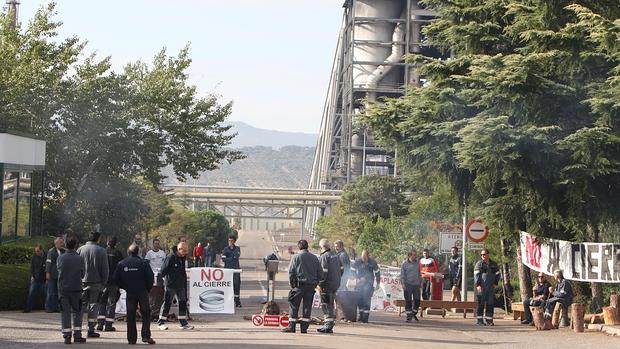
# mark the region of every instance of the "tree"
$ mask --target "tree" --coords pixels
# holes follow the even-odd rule
[[[455,1],[427,0],[426,5],[440,13],[441,19],[425,28],[430,43],[454,54],[452,59],[444,61],[417,56],[411,57],[429,81],[429,87],[411,89],[406,96],[398,99],[388,99],[370,109],[365,120],[380,141],[406,155],[408,164],[421,173],[438,175],[450,182],[458,202],[464,197],[481,206],[483,216],[493,229],[514,244],[518,241],[518,229],[525,229],[541,236],[568,239],[594,239],[585,232],[596,229],[603,220],[618,221],[618,187],[619,135],[617,122],[618,60],[617,48],[618,38],[617,21],[620,11],[617,1],[579,1],[580,5],[571,5],[574,1],[535,1],[499,0],[482,2],[470,0]],[[527,280],[521,280],[521,292],[528,291]]]
[[[342,198],[339,204],[344,214],[359,214],[370,217],[375,222],[379,217],[388,218],[392,214],[399,216],[406,214],[407,201],[405,197],[402,193],[403,187],[399,180],[391,177],[377,176],[365,176],[352,183],[347,184],[343,189]]]
[[[184,48],[175,56],[168,56],[165,50],[160,51],[150,64],[138,61],[127,65],[122,72],[112,72],[109,58],[99,59],[92,55],[80,61],[86,44],[75,37],[63,41],[56,38],[60,23],[53,22],[54,4],[38,11],[26,30],[12,29],[5,13],[0,14],[0,127],[30,133],[47,140],[45,208],[50,222],[54,222],[59,230],[72,226],[86,231],[96,225],[128,229],[149,215],[143,184],[158,185],[163,178],[161,170],[168,165],[179,180],[198,176],[200,172],[217,168],[224,161],[231,162],[242,157],[241,153],[224,148],[234,136],[223,123],[231,111],[231,103],[221,104],[216,95],[199,96],[195,86],[188,85],[189,47]]]

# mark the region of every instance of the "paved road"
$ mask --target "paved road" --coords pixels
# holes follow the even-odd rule
[[[496,319],[496,327],[476,327],[473,320],[456,317],[442,318],[438,316],[427,316],[420,323],[407,324],[395,314],[371,313],[371,324],[337,324],[335,334],[327,336],[316,333],[302,334],[285,334],[269,329],[255,328],[243,317],[259,311],[260,301],[266,294],[260,282],[266,276],[259,259],[273,249],[274,242],[267,232],[242,232],[239,241],[243,253],[242,296],[244,307],[234,315],[210,316],[198,316],[190,322],[197,327],[192,331],[181,331],[173,326],[167,331],[159,331],[153,326],[153,337],[159,345],[168,348],[220,348],[224,349],[241,348],[273,349],[304,348],[388,348],[393,349],[418,347],[441,348],[599,348],[620,348],[620,338],[607,336],[600,333],[574,333],[567,329],[537,332],[532,327],[519,325],[516,321]],[[14,349],[21,348],[65,348],[59,330],[59,315],[40,312],[25,314],[18,312],[1,312],[0,317],[0,348]],[[119,331],[115,333],[102,333],[102,338],[89,341],[80,347],[91,348],[126,347],[125,323],[119,322],[115,325]],[[285,272],[281,272],[278,277],[276,298],[284,297],[287,293]],[[286,307],[285,301],[280,301],[281,306]],[[317,327],[312,325],[311,332]]]

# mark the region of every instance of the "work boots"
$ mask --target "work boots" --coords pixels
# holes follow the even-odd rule
[[[302,321],[300,325],[300,332],[303,333],[307,333],[307,331],[309,327],[310,324],[309,321]]]
[[[295,333],[296,331],[296,323],[294,322],[289,322],[289,325],[283,329],[282,328],[281,332],[286,333]]]

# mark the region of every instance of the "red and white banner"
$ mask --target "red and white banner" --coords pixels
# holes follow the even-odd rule
[[[620,244],[606,243],[576,243],[567,241],[548,239],[543,240],[525,232],[521,232],[520,240],[522,263],[531,269],[551,275],[556,269],[562,269],[565,279],[587,282],[620,283]]]
[[[252,324],[257,327],[287,327],[289,323],[289,319],[288,316],[272,315],[268,315],[258,314],[252,316]]]

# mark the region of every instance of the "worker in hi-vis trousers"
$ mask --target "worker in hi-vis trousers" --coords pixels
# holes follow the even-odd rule
[[[483,249],[481,252],[481,260],[476,263],[474,270],[474,282],[476,289],[476,298],[478,303],[476,315],[477,319],[477,325],[482,326],[494,326],[493,319],[495,296],[494,289],[498,284],[501,276],[499,268],[497,264],[490,260],[488,249]]]

